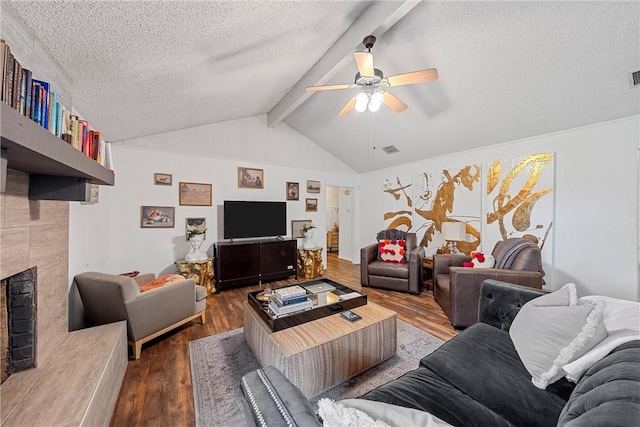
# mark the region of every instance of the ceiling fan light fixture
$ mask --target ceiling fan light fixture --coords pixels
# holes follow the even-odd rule
[[[384,97],[382,93],[380,92],[373,92],[375,93],[371,94],[368,106],[369,111],[373,112],[377,112],[380,108],[384,101]]]
[[[357,95],[356,94],[355,110],[359,112],[364,112],[367,108],[368,102],[369,104],[369,99],[368,95],[364,92],[362,92]]]

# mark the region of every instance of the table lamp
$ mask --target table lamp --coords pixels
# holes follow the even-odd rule
[[[465,223],[461,222],[443,222],[442,225],[442,235],[444,239],[449,243],[449,254],[460,254],[461,252],[457,249],[456,242],[459,241],[466,241],[466,227]]]

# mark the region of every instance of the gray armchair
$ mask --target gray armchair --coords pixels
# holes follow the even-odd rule
[[[469,268],[463,267],[463,263],[471,260],[469,256],[463,255],[435,254],[433,258],[434,297],[446,313],[454,327],[461,328],[469,326],[476,323],[478,315],[478,301],[482,282],[487,279],[493,279],[534,288],[541,289],[544,283],[540,249],[536,244],[529,240],[521,238],[512,238],[496,243],[492,253],[495,259],[495,268]]]
[[[132,347],[134,358],[139,359],[143,344],[175,328],[199,317],[203,325],[205,323],[206,289],[194,283],[193,278],[174,283],[169,283],[161,287],[141,292],[139,286],[156,278],[153,274],[146,274],[133,278],[124,276],[94,272],[87,272],[75,276],[74,280],[81,298],[88,326],[95,326],[123,320],[127,321],[129,343]]]
[[[380,231],[377,235],[377,239],[402,239],[406,241],[405,247],[407,262],[402,264],[388,263],[378,260],[378,243],[369,245],[361,249],[361,285],[410,293],[415,295],[419,294],[422,283],[422,266],[423,248],[417,245],[417,238],[415,234],[393,229]]]

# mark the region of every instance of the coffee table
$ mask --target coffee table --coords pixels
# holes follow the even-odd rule
[[[397,340],[396,313],[372,302],[351,310],[363,318],[355,322],[351,322],[336,314],[278,331],[273,332],[247,300],[243,305],[244,337],[262,367],[271,365],[278,369],[309,398],[313,397],[386,360],[396,353]]]

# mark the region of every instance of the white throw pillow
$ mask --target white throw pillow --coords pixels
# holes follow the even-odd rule
[[[333,399],[323,398],[318,401],[318,413],[323,420],[323,427],[358,427],[362,426],[383,427],[392,427],[380,420],[375,420],[364,412],[358,409],[344,406],[342,403],[331,400]]]
[[[474,264],[474,268],[493,268],[495,264],[495,259],[493,255],[484,255],[485,262],[480,262],[477,258],[473,258],[471,262]]]
[[[563,366],[563,370],[570,381],[577,382],[585,371],[591,366],[603,358],[618,346],[634,340],[640,340],[640,303],[638,302],[618,299],[610,297],[594,295],[579,298],[579,303],[604,303],[604,308],[603,317],[608,336],[589,351],[579,358]]]
[[[574,284],[570,283],[557,291],[531,300],[523,306],[510,327],[510,335],[519,356],[525,367],[532,376],[532,383],[537,387],[543,389],[563,376],[563,366],[583,355],[608,336],[603,320],[604,304],[598,302],[594,304],[589,303],[579,304]]]
[[[450,424],[427,412],[386,403],[361,399],[348,399],[340,401],[344,406],[359,409],[365,412],[370,416],[385,422],[392,426],[403,427],[411,426],[434,427],[452,427]]]

